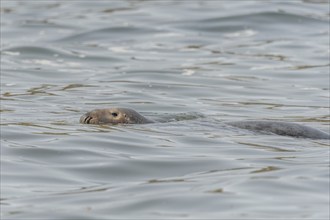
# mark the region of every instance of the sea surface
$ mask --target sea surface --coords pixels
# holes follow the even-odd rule
[[[270,120],[295,122],[313,127],[330,133],[329,96],[329,2],[325,0],[278,0],[262,1],[258,0],[144,1],[132,0],[128,1],[13,1],[1,0],[1,219],[25,220],[132,219],[329,219],[329,140],[315,140],[248,131],[225,126],[223,122],[237,120]],[[151,124],[129,125],[84,125],[79,123],[80,116],[89,110],[115,106],[133,108],[147,118],[163,121]]]

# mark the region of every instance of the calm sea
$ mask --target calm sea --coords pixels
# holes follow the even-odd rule
[[[223,121],[262,119],[297,122],[330,132],[329,97],[329,2],[325,0],[224,1],[220,0],[182,1],[137,1],[13,1],[1,0],[1,219],[25,220],[130,219],[329,219],[329,141],[287,137],[234,129],[222,125]],[[164,123],[137,125],[79,125],[79,117],[89,110],[113,106],[130,107],[153,119],[169,119]]]

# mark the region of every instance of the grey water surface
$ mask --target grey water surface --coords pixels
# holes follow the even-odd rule
[[[329,133],[329,2],[325,0],[221,1],[33,1],[11,1],[1,0],[1,219],[248,219],[329,219],[329,140],[316,140],[259,133],[225,126],[222,122],[236,120],[269,120],[293,122],[311,126]],[[167,118],[169,122],[139,125],[79,125],[79,116],[92,109],[112,106],[129,107],[152,119]]]

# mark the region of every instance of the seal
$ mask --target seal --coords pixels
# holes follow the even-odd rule
[[[320,130],[307,126],[295,123],[289,122],[283,122],[263,120],[247,120],[249,121],[244,121],[226,122],[228,125],[242,129],[250,130],[259,132],[268,133],[273,133],[278,135],[287,136],[307,138],[316,139],[330,139],[330,135]]]
[[[133,109],[125,108],[109,108],[105,109],[96,109],[86,113],[80,118],[80,123],[87,124],[138,124],[153,123],[154,121],[148,119],[143,116],[134,110]]]
[[[279,135],[287,136],[308,138],[315,139],[330,139],[330,135],[320,130],[307,126],[289,122],[268,121],[264,120],[250,120],[246,121],[242,121],[226,122],[224,123],[230,126],[253,131],[271,133]],[[87,124],[141,124],[152,123],[156,122],[146,118],[134,110],[127,108],[109,108],[105,109],[96,109],[88,112],[80,117],[80,123]]]

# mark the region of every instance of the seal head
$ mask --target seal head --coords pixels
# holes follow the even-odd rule
[[[140,124],[150,123],[154,122],[146,118],[134,110],[127,108],[108,108],[106,109],[96,109],[86,113],[80,118],[80,123],[87,124]]]

